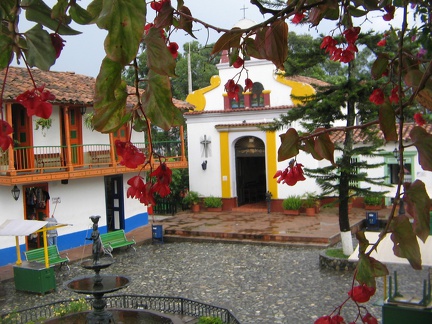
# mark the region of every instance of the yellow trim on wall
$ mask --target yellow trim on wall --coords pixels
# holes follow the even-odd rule
[[[221,80],[219,76],[215,75],[210,78],[210,85],[204,88],[196,90],[189,94],[186,99],[187,102],[194,105],[196,107],[195,111],[201,111],[205,109],[206,104],[206,100],[204,94],[214,89],[220,85],[221,84]]]
[[[221,174],[221,178],[222,198],[231,198],[231,189],[230,168],[229,145],[229,133],[225,131],[226,132],[220,132],[220,156]]]
[[[274,132],[266,131],[266,156],[267,162],[266,160],[267,169],[266,174],[267,172],[267,185],[268,191],[270,191],[273,199],[277,199],[278,197],[277,183],[275,179],[273,179],[273,175],[277,172],[277,161],[276,138],[276,133]]]
[[[310,85],[306,83],[289,80],[285,78],[282,74],[277,74],[276,77],[276,81],[292,88],[291,95],[293,95],[297,97],[303,97],[312,95],[316,93],[314,88]],[[294,99],[292,97],[293,104],[296,105],[302,104],[300,100]]]

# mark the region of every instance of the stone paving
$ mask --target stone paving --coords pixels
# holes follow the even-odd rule
[[[138,246],[136,252],[129,250],[114,250],[115,264],[101,272],[129,276],[132,281],[131,285],[117,293],[123,293],[159,296],[175,296],[187,298],[227,308],[233,313],[242,324],[312,323],[320,316],[330,313],[345,300],[352,282],[352,272],[339,272],[331,270],[319,270],[319,253],[322,249],[314,247],[300,247],[284,245],[273,245],[253,244],[176,242],[178,243],[146,244]],[[0,306],[3,312],[49,303],[57,300],[81,297],[63,288],[63,282],[82,275],[93,275],[93,273],[80,267],[80,262],[71,263],[71,271],[57,270],[56,277],[58,288],[56,292],[41,295],[16,291],[12,280],[2,282],[5,294]],[[422,282],[429,274],[427,269],[416,271],[407,266],[391,265],[389,269],[391,273],[397,269],[401,293],[420,295],[422,291]],[[382,307],[373,304],[383,298],[383,279],[378,279],[378,292],[367,305],[370,311],[376,316],[380,317]],[[355,321],[353,303],[348,303],[342,314],[349,314],[347,321]]]

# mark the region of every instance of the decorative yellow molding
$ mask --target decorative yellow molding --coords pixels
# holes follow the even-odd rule
[[[276,81],[292,88],[291,95],[298,97],[303,97],[312,95],[316,93],[314,88],[310,85],[306,83],[289,80],[284,77],[283,74],[276,74]],[[292,98],[293,104],[297,105],[301,104],[301,101],[296,99]]]
[[[231,198],[231,191],[230,168],[229,144],[229,132],[223,131],[225,132],[220,132],[220,154],[221,176],[222,198]]]
[[[210,78],[210,85],[204,88],[196,90],[189,94],[186,99],[187,102],[194,105],[196,107],[195,111],[201,111],[205,109],[206,104],[206,100],[204,94],[216,88],[221,84],[221,80],[219,76],[215,75]]]

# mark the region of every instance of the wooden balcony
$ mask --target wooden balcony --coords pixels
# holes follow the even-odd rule
[[[70,147],[58,146],[45,146],[19,147],[11,148],[5,152],[0,152],[0,185],[11,185],[55,181],[103,176],[107,175],[131,173],[137,173],[143,166],[133,169],[127,168],[119,164],[121,159],[115,153],[115,148],[108,144],[91,144],[87,145],[75,145]],[[160,164],[158,155],[163,156],[162,161],[166,161],[167,166],[172,169],[187,168],[188,165],[181,141],[173,141],[169,142],[159,142],[153,143],[153,151],[155,153],[150,163],[154,169]],[[148,160],[148,146],[143,143],[134,143],[135,146],[142,150],[146,157],[146,163]],[[144,170],[150,170],[150,165],[146,164]]]

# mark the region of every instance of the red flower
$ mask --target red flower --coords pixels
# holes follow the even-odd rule
[[[171,182],[172,178],[172,173],[171,169],[167,167],[165,163],[161,163],[159,167],[150,174],[151,177],[155,177],[157,178],[156,182],[153,186],[153,191],[158,193],[162,198],[166,196],[170,193],[170,188],[169,186]]]
[[[377,105],[380,105],[384,103],[384,93],[381,88],[380,90],[379,88],[377,89],[375,89],[370,96],[369,99],[371,102]]]
[[[244,61],[241,57],[237,57],[236,61],[234,62],[232,66],[235,68],[239,68],[243,66],[244,62]]]
[[[355,56],[353,51],[346,49],[344,50],[342,50],[339,61],[343,63],[348,63],[354,60]]]
[[[50,36],[52,44],[56,52],[56,58],[58,58],[59,57],[64,46],[64,42],[67,42],[61,38],[59,34],[55,33],[51,33]]]
[[[13,130],[11,126],[6,121],[2,120],[0,120],[0,148],[4,151],[5,151],[10,147],[8,146],[13,146],[13,140],[9,135],[13,133]]]
[[[398,93],[399,91],[399,87],[397,86],[395,87],[391,90],[391,94],[389,98],[389,101],[396,104],[399,102],[399,97]]]
[[[136,168],[145,162],[145,157],[143,153],[130,142],[124,142],[116,139],[115,143],[117,154],[123,158],[119,164],[129,168]]]
[[[381,40],[377,43],[377,46],[382,47],[384,47],[386,44],[386,39],[385,38]]]
[[[170,42],[168,46],[168,48],[170,52],[171,53],[173,58],[176,59],[178,55],[178,51],[179,47],[177,43],[175,42]]]
[[[150,29],[154,27],[154,24],[153,23],[149,23],[145,25],[144,30],[145,34],[147,35],[149,33]]]
[[[304,177],[303,168],[302,170],[303,165],[296,162],[297,161],[291,160],[288,167],[284,170],[283,171],[279,170],[276,173],[273,178],[278,178],[277,181],[279,183],[285,183],[290,186],[296,185],[295,184],[299,181],[303,181],[307,179]]]
[[[44,91],[44,85],[40,86],[31,90],[28,90],[21,94],[17,96],[16,100],[20,103],[27,109],[27,113],[29,117],[35,115],[41,118],[47,119],[51,116],[52,112],[52,104],[47,101],[50,100],[55,100],[55,96],[48,91]]]
[[[338,44],[336,40],[330,36],[325,36],[327,37],[324,37],[322,42],[320,46],[321,49],[326,49],[326,52],[331,53],[336,49],[336,45]]]
[[[393,19],[394,17],[395,10],[395,6],[385,6],[384,9],[386,12],[386,13],[383,17],[383,18],[385,21],[389,21]]]
[[[342,316],[338,315],[334,315],[333,317],[327,316],[323,316],[317,319],[314,323],[315,324],[341,324],[345,323],[345,321]]]
[[[378,320],[369,313],[368,313],[362,317],[362,321],[367,324],[378,324]]]
[[[303,20],[304,16],[304,12],[297,12],[294,16],[292,20],[291,21],[292,23],[297,24],[298,24]]]
[[[126,182],[130,186],[127,191],[127,197],[130,198],[135,198],[145,205],[149,205],[150,204],[154,205],[155,201],[153,197],[153,193],[152,186],[151,182],[144,184],[143,178],[139,176],[135,176],[130,179]]]
[[[244,90],[245,92],[249,90],[252,91],[253,85],[253,83],[251,79],[247,78],[245,81],[245,86]]]
[[[239,101],[239,97],[238,93],[240,92],[240,86],[233,81],[235,80],[229,79],[225,85],[225,89],[227,92],[228,96],[230,99],[234,99],[237,101]]]
[[[415,113],[413,117],[415,121],[416,124],[420,126],[422,126],[426,124],[426,122],[421,113]]]
[[[151,2],[150,7],[154,10],[158,12],[160,12],[162,8],[164,3],[166,2],[170,2],[170,0],[163,0],[159,1],[155,1]]]
[[[369,287],[364,284],[362,285],[356,286],[351,289],[348,293],[352,300],[359,303],[363,303],[369,301],[370,297],[374,295],[377,288],[373,287]]]

